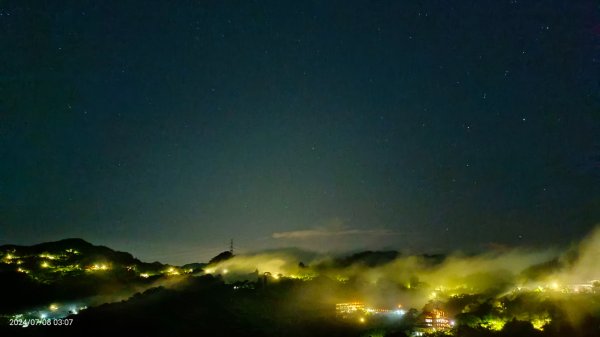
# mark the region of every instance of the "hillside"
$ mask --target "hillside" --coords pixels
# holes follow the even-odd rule
[[[109,294],[115,297],[126,297],[142,288],[148,287],[161,280],[170,277],[177,277],[195,270],[191,267],[185,269],[156,262],[150,263],[142,262],[129,253],[116,251],[107,247],[94,245],[82,239],[73,238],[52,242],[48,242],[30,246],[8,245],[0,246],[0,295],[3,299],[0,303],[0,313],[9,313],[35,306],[43,306],[51,302],[79,300],[83,298],[93,298],[85,301],[96,303],[97,299]]]

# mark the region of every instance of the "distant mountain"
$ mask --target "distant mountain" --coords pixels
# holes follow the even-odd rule
[[[0,246],[0,252],[16,252],[19,256],[24,255],[30,256],[33,255],[47,254],[59,256],[66,253],[73,253],[72,256],[78,256],[83,259],[88,259],[97,258],[124,265],[138,264],[142,264],[142,262],[129,253],[117,251],[104,246],[96,246],[80,238],[70,238],[52,242],[41,243],[31,246],[6,245]]]
[[[1,262],[22,265],[22,269],[28,270],[31,268],[41,267],[45,261],[48,266],[43,268],[68,268],[71,266],[72,271],[79,269],[126,269],[130,270],[134,269],[152,272],[156,272],[167,266],[158,262],[147,263],[143,262],[136,258],[130,253],[117,251],[104,246],[97,246],[79,238],[71,238],[52,242],[42,243],[30,246],[10,245],[6,245],[0,246],[0,257],[4,257]],[[69,271],[69,269],[64,269],[61,271]],[[6,259],[7,255],[10,259]]]
[[[385,264],[390,262],[396,259],[401,254],[396,251],[363,251],[337,260],[336,263],[342,267],[346,267],[355,264],[362,264],[366,266],[372,267]]]
[[[348,256],[339,257],[328,261],[323,262],[318,266],[319,268],[338,267],[342,268],[357,264],[369,267],[374,267],[387,264],[402,256],[401,252],[395,251],[361,251]],[[433,266],[443,262],[446,258],[446,255],[440,254],[429,255],[429,254],[418,255],[426,265]]]
[[[319,297],[298,296],[316,284],[293,279],[261,287],[259,283],[251,283],[257,287],[239,288],[225,283],[222,278],[208,275],[191,278],[176,288],[159,287],[150,289],[135,295],[127,300],[90,308],[73,317],[73,325],[63,329],[35,326],[24,329],[5,329],[9,332],[17,331],[24,336],[105,336],[117,333],[134,336],[177,336],[254,337],[259,336],[266,337],[287,336],[291,337],[320,336],[336,337],[349,336],[358,336],[363,327],[355,324],[347,324],[333,318],[334,311],[330,303],[323,303]],[[0,334],[4,331],[0,325]]]
[[[553,259],[545,262],[530,266],[521,272],[520,278],[524,281],[538,281],[542,280],[551,274],[560,272],[564,267],[565,269],[565,264],[557,258]]]
[[[129,253],[116,251],[107,247],[94,245],[82,239],[72,238],[53,242],[48,242],[30,246],[12,245],[0,245],[0,312],[11,312],[38,305],[46,305],[50,302],[74,300],[92,296],[117,295],[126,295],[153,284],[156,280],[165,277],[175,277],[189,272],[178,267],[166,265],[158,262],[148,263],[139,260]]]
[[[217,263],[225,261],[233,257],[234,255],[229,251],[224,251],[219,254],[211,259],[209,262],[209,264],[217,264]]]
[[[187,263],[189,264],[182,265],[181,268],[187,270],[191,270],[194,272],[196,272],[201,270],[208,264],[204,263]]]

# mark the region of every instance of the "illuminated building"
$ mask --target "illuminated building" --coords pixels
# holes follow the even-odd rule
[[[454,326],[454,322],[449,319],[444,311],[438,309],[434,309],[428,312],[425,312],[422,314],[422,318],[413,333],[413,336],[422,336],[427,333],[431,333],[437,331],[442,331],[450,329]]]
[[[424,319],[425,325],[430,328],[437,330],[443,330],[447,329],[451,327],[451,322],[446,316],[445,312],[438,309],[434,309],[430,312],[425,314]]]

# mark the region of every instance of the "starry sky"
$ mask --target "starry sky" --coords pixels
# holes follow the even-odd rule
[[[596,1],[532,1],[510,0],[447,1],[93,1],[0,1],[0,243],[31,244],[74,236],[129,252],[143,259],[179,263],[205,260],[228,248],[232,237],[239,252],[290,247],[332,252],[365,249],[395,249],[414,252],[475,251],[489,247],[566,245],[584,235],[600,222],[600,8]]]

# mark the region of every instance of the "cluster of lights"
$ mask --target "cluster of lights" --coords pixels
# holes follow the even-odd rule
[[[67,305],[60,305],[55,303],[51,303],[46,309],[38,311],[32,311],[20,314],[16,314],[12,317],[15,319],[23,319],[23,323],[22,327],[24,328],[28,327],[31,318],[43,319],[44,320],[52,318],[60,318],[64,317],[68,315],[77,315],[81,311],[87,309],[87,306]]]
[[[286,276],[287,278],[305,281],[309,281],[315,278],[317,276],[313,274],[291,274]]]
[[[50,254],[44,253],[45,254],[40,254],[39,257],[42,258],[51,260],[55,260],[59,258],[58,257]]]
[[[4,256],[3,261],[4,259],[4,263],[11,264],[15,261],[12,261],[17,258],[17,257],[9,253],[8,253]],[[18,260],[17,263],[19,262]]]
[[[538,319],[535,319],[531,321],[532,326],[536,329],[542,331],[544,330],[544,327],[550,323],[551,323],[551,319],[549,318],[542,318]]]
[[[108,265],[101,263],[97,264],[95,264],[87,268],[88,271],[105,271],[109,269]]]
[[[169,275],[174,276],[180,275],[180,274],[179,270],[176,269],[172,267],[171,267],[165,272]]]
[[[594,292],[594,285],[596,281],[593,280],[586,283],[568,284],[562,284],[556,281],[549,282],[549,283],[534,285],[534,288],[530,288],[525,286],[519,286],[513,289],[514,292],[528,291],[532,291],[540,293],[552,292],[573,293],[589,293]]]
[[[336,304],[336,312],[338,315],[341,314],[351,314],[361,311],[359,312],[364,312],[365,310],[365,305],[361,302],[350,302],[348,303],[340,303]]]
[[[374,315],[393,315],[390,317],[399,317],[405,315],[405,311],[402,309],[402,305],[398,305],[397,309],[385,309],[379,308],[367,307],[361,302],[349,302],[347,303],[340,303],[336,304],[336,316],[343,318],[349,318],[358,319],[358,323],[365,323],[367,319],[365,318]]]
[[[336,275],[335,278],[338,282],[343,283],[345,283],[349,281],[349,278],[345,276],[340,275]]]
[[[214,269],[208,268],[204,270],[205,275],[206,274],[212,274],[219,271]],[[229,270],[226,268],[224,268],[220,270],[220,273],[225,275],[229,273]],[[189,273],[193,272],[192,268],[187,271]]]

